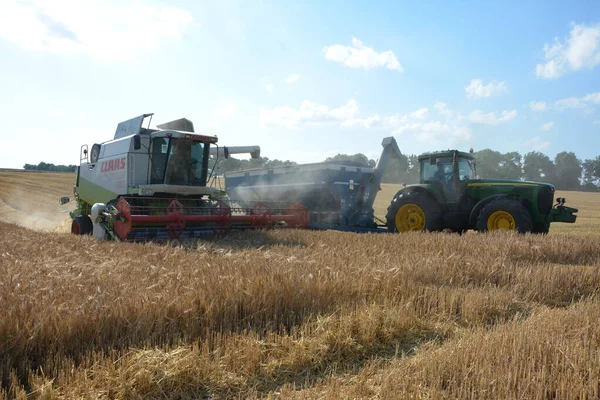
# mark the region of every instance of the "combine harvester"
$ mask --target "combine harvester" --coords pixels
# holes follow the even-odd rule
[[[420,184],[403,187],[391,201],[385,221],[378,221],[374,215],[373,205],[386,169],[401,154],[394,137],[385,138],[382,143],[383,151],[375,167],[354,162],[328,162],[242,171],[226,174],[226,192],[207,186],[209,175],[209,157],[217,158],[239,153],[250,153],[252,157],[259,157],[259,146],[233,147],[217,147],[217,137],[195,134],[191,121],[182,119],[159,125],[156,129],[142,128],[143,122],[153,114],[145,114],[119,124],[113,140],[93,145],[89,154],[87,145],[82,146],[74,191],[77,207],[72,213],[72,234],[91,234],[100,239],[128,240],[191,237],[207,234],[222,234],[232,230],[263,229],[274,227],[329,229],[355,232],[464,231],[471,229],[482,231],[502,229],[536,233],[547,233],[552,222],[575,222],[577,209],[566,207],[564,198],[559,198],[553,207],[554,186],[544,183],[503,180],[477,179],[473,154],[451,150],[420,155]],[[71,200],[67,197],[62,197],[61,205]]]
[[[261,229],[283,224],[293,227],[306,227],[306,209],[298,204],[262,203],[244,208],[233,206],[223,191],[206,185],[209,178],[209,156],[227,158],[230,154],[249,153],[255,158],[259,157],[260,150],[259,146],[229,147],[216,147],[217,136],[195,134],[192,122],[184,118],[159,125],[155,129],[143,128],[143,121],[154,114],[145,114],[118,124],[113,140],[93,145],[90,151],[87,145],[81,147],[80,164],[76,172],[76,182],[73,190],[77,206],[71,214],[72,220],[71,232],[75,234],[92,234],[99,239],[111,239],[119,241],[132,241],[199,236],[203,234],[223,234],[233,229]],[[59,203],[64,204],[70,201],[70,197],[62,197]]]

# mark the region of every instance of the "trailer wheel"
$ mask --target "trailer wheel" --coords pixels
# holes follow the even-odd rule
[[[481,232],[497,230],[513,230],[522,233],[532,232],[533,226],[530,214],[526,207],[518,201],[512,199],[500,198],[489,203],[482,209],[477,220],[476,229]]]
[[[443,228],[442,213],[442,209],[439,203],[426,192],[420,191],[400,191],[396,195],[388,208],[386,219],[386,224],[389,232],[399,232],[401,233],[413,231],[439,231]]]
[[[71,228],[71,233],[78,235],[88,235],[92,233],[93,227],[91,219],[87,215],[78,216],[73,218]]]

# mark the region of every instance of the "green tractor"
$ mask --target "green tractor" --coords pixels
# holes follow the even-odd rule
[[[418,157],[420,168],[420,184],[406,186],[396,193],[387,211],[386,222],[389,231],[396,232],[449,230],[460,233],[472,229],[482,232],[496,230],[510,230],[526,233],[547,234],[552,222],[575,222],[577,209],[565,206],[565,198],[558,198],[553,207],[555,188],[552,184],[515,180],[485,179],[476,179],[475,163],[473,154],[451,150],[442,152],[428,153]]]

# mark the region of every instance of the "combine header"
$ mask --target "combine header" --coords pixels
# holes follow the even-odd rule
[[[77,208],[71,213],[73,234],[92,234],[99,239],[130,240],[189,237],[205,234],[222,234],[234,229],[262,229],[280,225],[306,228],[306,209],[299,204],[272,202],[245,203],[244,208],[231,203],[223,191],[205,185],[210,177],[209,156],[227,158],[229,154],[248,153],[255,158],[259,157],[260,150],[259,146],[229,147],[217,147],[217,136],[196,134],[190,120],[181,119],[160,125],[156,129],[142,128],[143,122],[153,114],[146,114],[118,124],[113,140],[93,145],[90,151],[87,145],[82,146],[74,191]],[[64,196],[60,201],[63,205],[71,199]]]

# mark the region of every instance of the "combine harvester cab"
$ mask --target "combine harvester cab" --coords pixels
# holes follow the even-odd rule
[[[71,213],[73,234],[92,234],[99,239],[113,239],[118,241],[189,237],[205,234],[221,234],[233,229],[250,229],[265,228],[275,225],[306,226],[306,210],[300,205],[289,205],[285,209],[269,206],[270,212],[264,213],[265,205],[261,204],[257,208],[248,202],[245,208],[232,207],[228,197],[219,189],[207,186],[210,156],[223,157],[236,153],[248,153],[257,158],[261,152],[259,146],[229,147],[216,147],[217,136],[196,134],[191,121],[184,118],[159,125],[155,129],[143,128],[144,119],[153,117],[151,113],[140,116],[118,124],[113,140],[93,145],[90,151],[87,145],[82,146],[74,191],[77,208]],[[63,204],[71,199],[62,197],[59,201]]]
[[[230,197],[237,200],[240,205],[245,206],[259,202],[282,202],[286,204],[299,203],[308,210],[307,227],[313,229],[328,229],[358,232],[386,232],[384,224],[378,224],[374,216],[373,204],[380,187],[383,175],[391,160],[402,156],[394,137],[388,137],[382,141],[383,151],[376,167],[354,162],[325,162],[282,167],[248,170],[226,174],[226,190]]]

